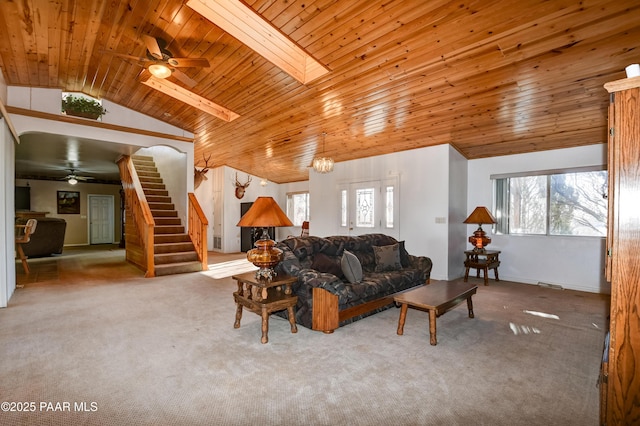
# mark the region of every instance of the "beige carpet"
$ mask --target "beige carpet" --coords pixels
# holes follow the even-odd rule
[[[27,412],[0,411],[0,424],[11,425],[367,425],[598,425],[598,389],[596,385],[603,340],[608,298],[600,295],[549,289],[491,280],[489,287],[480,285],[474,300],[475,319],[468,319],[464,303],[438,319],[438,346],[428,345],[428,313],[409,309],[403,337],[396,334],[399,310],[394,308],[347,326],[328,336],[299,326],[299,332],[291,335],[288,321],[272,316],[268,344],[260,344],[260,317],[245,310],[240,329],[233,329],[235,306],[231,297],[236,285],[230,278],[212,279],[206,272],[148,279],[129,276],[112,281],[28,283],[13,296],[7,309],[0,309],[0,399]]]

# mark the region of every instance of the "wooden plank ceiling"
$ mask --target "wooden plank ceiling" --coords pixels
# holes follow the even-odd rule
[[[326,132],[325,152],[338,162],[449,142],[468,159],[577,146],[605,142],[608,95],[602,84],[624,77],[624,67],[640,60],[640,3],[636,0],[539,1],[521,0],[340,0],[248,0],[244,3],[328,69],[329,73],[303,84],[178,0],[24,0],[0,2],[0,66],[8,85],[61,88],[106,99],[195,133],[195,162],[212,153],[210,166],[226,165],[279,183],[307,180],[312,159],[323,152],[322,133]],[[188,90],[239,115],[234,121],[226,122],[144,85],[137,79],[143,68],[137,61],[108,53],[147,57],[143,34],[164,39],[170,52],[178,58],[208,58],[210,68],[180,68],[196,84]],[[184,83],[171,77],[167,80],[183,87]]]

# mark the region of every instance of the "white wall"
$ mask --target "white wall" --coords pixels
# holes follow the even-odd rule
[[[0,171],[0,186],[2,190],[0,197],[0,240],[2,244],[0,247],[0,308],[6,307],[16,287],[15,255],[14,244],[15,246],[14,214],[14,173],[15,157],[14,140],[7,126],[6,120],[0,116],[0,163],[3,167]]]
[[[15,258],[14,202],[15,150],[15,141],[8,127],[7,118],[0,116],[0,186],[2,190],[0,194],[0,290],[0,308],[6,307],[16,287]],[[6,82],[0,69],[0,104],[6,105],[8,96]]]
[[[605,243],[603,238],[566,237],[556,236],[531,236],[491,235],[490,228],[486,227],[487,234],[493,239],[489,248],[501,250],[499,273],[501,279],[532,284],[540,282],[559,285],[566,289],[573,289],[591,292],[610,293],[610,286],[604,278]],[[468,162],[468,200],[469,212],[476,206],[483,205],[488,207],[492,206],[493,187],[489,175],[508,173],[588,166],[599,166],[607,163],[606,144],[600,144],[583,147],[472,160]],[[476,227],[470,224],[467,229],[467,235],[471,235]]]
[[[336,235],[340,233],[337,213],[339,209],[337,190],[338,185],[349,182],[373,180],[395,175],[399,176],[400,205],[399,210],[399,239],[404,241],[409,254],[429,256],[433,262],[432,278],[440,280],[448,279],[448,263],[449,225],[447,219],[450,215],[449,198],[449,160],[451,153],[448,145],[437,146],[337,163],[332,173],[320,174],[310,171],[309,185],[311,210],[310,224],[313,235],[324,236]],[[436,223],[436,218],[444,218],[444,223]]]
[[[447,247],[448,255],[447,275],[448,279],[454,279],[464,275],[464,263],[463,252],[469,248],[467,240],[466,225],[462,223],[468,217],[467,208],[467,197],[468,161],[457,151],[450,146],[449,167],[449,213],[448,217],[449,243]]]

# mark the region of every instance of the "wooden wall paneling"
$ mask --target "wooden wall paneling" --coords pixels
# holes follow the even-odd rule
[[[611,216],[608,221],[611,228],[611,238],[608,242],[611,247],[611,287],[610,342],[608,364],[608,373],[604,405],[606,425],[631,424],[640,424],[640,339],[640,271],[638,267],[638,254],[640,250],[640,217],[637,206],[640,187],[640,120],[640,80],[635,87],[613,92],[613,106],[610,110],[612,121],[610,125],[612,132],[609,148],[612,161],[610,169],[612,186],[609,187]],[[605,85],[606,90],[612,91],[611,86]]]

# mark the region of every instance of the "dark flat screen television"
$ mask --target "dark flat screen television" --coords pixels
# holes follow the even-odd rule
[[[15,211],[31,211],[30,200],[30,187],[15,187]]]

